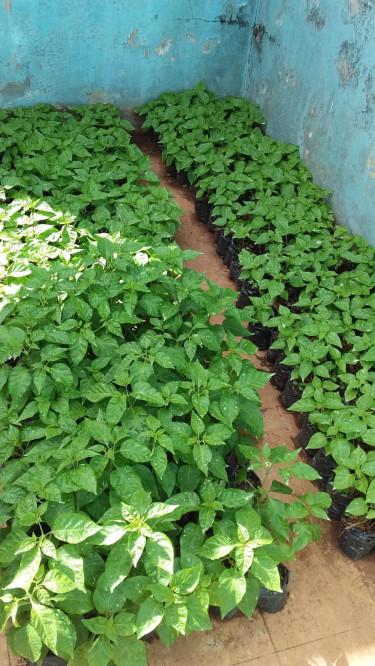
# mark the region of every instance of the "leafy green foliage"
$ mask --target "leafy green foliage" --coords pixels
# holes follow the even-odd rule
[[[171,240],[179,220],[179,210],[150,169],[149,162],[130,141],[129,126],[113,106],[75,107],[65,114],[41,105],[5,113],[0,133],[4,151],[0,168],[2,202],[0,211],[2,264],[1,269],[0,351],[1,523],[7,523],[0,533],[0,564],[3,569],[0,608],[2,630],[12,620],[7,636],[13,652],[39,664],[49,649],[71,665],[147,664],[143,637],[154,630],[169,645],[180,635],[210,628],[208,609],[217,592],[223,614],[237,604],[251,618],[261,584],[277,590],[279,583],[277,563],[295,556],[287,544],[312,510],[292,521],[285,513],[284,530],[272,526],[273,513],[265,514],[269,496],[229,486],[226,455],[237,443],[239,427],[255,438],[264,434],[258,392],[271,375],[256,370],[247,356],[256,349],[249,341],[237,339],[246,334],[239,311],[232,305],[233,293],[210,282],[182,265],[196,254],[182,251]],[[247,123],[249,108],[234,97],[223,101],[223,112]],[[223,324],[211,324],[211,316],[224,312]],[[254,122],[262,121],[254,105],[250,110]],[[207,94],[198,86],[198,98],[205,104]],[[305,471],[295,465],[296,475],[305,479]]]
[[[253,106],[244,100],[220,99],[199,83],[194,90],[165,94],[140,108],[140,113],[146,113],[145,128],[154,128],[164,146],[163,159],[187,171],[191,183],[198,189],[197,194],[211,202],[213,220],[233,242],[242,268],[240,277],[254,290],[247,315],[250,320],[278,330],[278,336],[271,347],[284,352],[282,363],[292,368],[292,379],[303,393],[291,410],[309,413],[309,419],[319,430],[318,436],[310,442],[309,448],[324,448],[326,454],[332,455],[338,466],[335,477],[335,487],[348,493],[361,493],[360,501],[349,505],[348,509],[373,517],[373,509],[367,497],[367,488],[374,480],[373,471],[354,471],[351,457],[359,447],[365,456],[375,444],[374,396],[375,324],[375,251],[364,238],[334,224],[333,212],[326,198],[330,193],[311,182],[311,175],[299,156],[298,147],[276,141],[260,132],[262,121]]]

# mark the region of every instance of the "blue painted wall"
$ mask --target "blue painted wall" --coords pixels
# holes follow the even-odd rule
[[[364,235],[375,246],[375,3],[371,0],[274,0],[267,2],[259,0],[255,16],[255,27],[249,58],[248,80],[242,93],[259,104],[267,120],[267,132],[279,140],[297,143],[301,146],[301,153],[319,184],[336,191],[332,201],[337,221]]]
[[[0,107],[35,104],[39,102],[86,103],[98,101],[111,101],[126,109],[131,108],[166,90],[176,90],[190,87],[203,78],[220,94],[239,93],[246,74],[247,57],[251,36],[251,0],[70,0],[0,0]]]
[[[375,197],[375,0],[165,0],[0,0],[0,107],[34,104],[38,102],[87,103],[98,101],[112,101],[128,112],[138,104],[166,90],[184,89],[203,79],[219,94],[243,94],[259,104],[268,121],[268,132],[279,139],[298,143],[317,183],[336,191],[332,201],[338,221],[363,234],[375,245],[374,203]]]

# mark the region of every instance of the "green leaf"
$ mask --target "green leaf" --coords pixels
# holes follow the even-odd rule
[[[88,518],[87,514],[81,513],[66,513],[58,516],[54,522],[52,529],[52,532],[55,537],[61,541],[65,541],[72,544],[80,543],[92,535],[98,532],[101,528]]]
[[[113,654],[112,659],[116,666],[147,666],[146,646],[142,640],[138,640],[135,636],[124,638],[119,638],[113,648]]]
[[[149,384],[145,382],[136,382],[133,387],[132,397],[150,404],[151,406],[161,407],[165,404],[165,400],[162,396],[160,392]]]
[[[107,623],[107,618],[100,616],[87,619],[82,619],[82,623],[88,628],[91,633],[99,635],[106,633]]]
[[[165,451],[161,446],[156,446],[151,455],[151,464],[156,473],[160,480],[162,479],[167,468],[168,462],[167,455]]]
[[[8,325],[0,325],[0,363],[4,363],[12,356],[15,358],[20,355],[23,347],[26,335],[25,331],[17,327]]]
[[[244,596],[246,589],[246,579],[233,569],[227,569],[219,576],[218,595],[222,617],[223,617],[239,603]]]
[[[89,613],[94,609],[93,594],[91,591],[87,591],[83,592],[82,590],[75,589],[70,592],[54,596],[59,608],[69,615],[83,615]]]
[[[197,487],[201,479],[201,473],[195,466],[189,465],[181,465],[178,470],[177,478],[179,486],[182,492],[187,491],[194,491]]]
[[[18,629],[16,631],[13,638],[14,643],[17,653],[30,661],[36,661],[40,658],[42,647],[42,642],[39,635],[32,625],[28,622]]]
[[[142,483],[140,478],[132,468],[128,466],[119,467],[111,472],[110,477],[110,483],[113,488],[122,501],[131,504],[139,511],[143,511],[151,502],[151,495],[143,489]]]
[[[62,363],[56,363],[50,368],[50,372],[51,376],[55,381],[60,383],[66,388],[71,387],[74,382],[74,379],[70,369],[66,364]]]
[[[99,442],[108,446],[111,441],[111,430],[108,425],[99,421],[92,421],[87,419],[85,422],[85,428],[87,431],[93,438],[97,442]]]
[[[86,339],[81,335],[83,334],[78,334],[77,338],[74,343],[70,347],[70,354],[72,362],[75,366],[79,365],[86,355],[88,347],[88,343]]]
[[[41,638],[44,644],[54,653],[67,660],[72,656],[74,650],[76,639],[76,632],[73,625],[67,616],[62,611],[32,602],[31,615],[31,624]]]
[[[53,569],[48,571],[43,580],[42,583],[46,588],[55,593],[65,593],[71,591],[76,588],[75,582],[66,574],[62,571],[58,569]]]
[[[223,505],[229,508],[238,508],[246,505],[251,503],[253,497],[253,493],[249,492],[239,489],[233,488],[225,489],[220,492],[218,499]]]
[[[8,380],[8,384],[9,392],[14,402],[18,398],[19,398],[27,391],[31,384],[31,375],[27,369],[21,366],[15,366],[11,371]]]
[[[289,409],[290,411],[301,412],[310,412],[316,409],[316,401],[311,398],[302,398],[293,403],[293,404]]]
[[[199,436],[200,435],[204,432],[205,428],[205,426],[201,418],[194,412],[192,412],[191,417],[191,427],[194,433]]]
[[[182,569],[173,574],[170,583],[170,588],[174,590],[178,594],[186,595],[192,593],[197,586],[198,585],[202,570],[202,566],[198,565],[196,566]]]
[[[133,567],[136,567],[141,556],[143,552],[146,542],[146,537],[136,532],[132,532],[129,536],[127,544],[127,550],[132,560]]]
[[[75,547],[75,546],[66,544],[66,545],[60,547],[56,552],[57,562],[53,566],[63,571],[74,580],[76,586],[80,591],[85,591],[84,559],[83,558]]]
[[[125,611],[117,614],[113,619],[113,630],[116,636],[131,636],[136,632],[135,615]]]
[[[200,549],[199,554],[209,559],[219,559],[224,557],[228,555],[234,548],[237,544],[228,540],[228,538],[223,534],[220,533],[208,538],[204,543]]]
[[[326,340],[327,344],[336,346],[340,348],[342,347],[341,339],[340,338],[338,334],[333,331],[329,331],[326,335],[325,342]]]
[[[349,514],[359,516],[364,515],[367,513],[368,507],[365,498],[361,497],[353,499],[346,508],[346,512]]]
[[[33,375],[33,381],[36,391],[37,395],[40,395],[42,391],[47,375],[47,373],[42,369],[36,369]]]
[[[239,400],[237,397],[233,396],[228,393],[223,393],[219,402],[221,412],[223,419],[224,424],[231,428],[233,423],[237,417],[239,413]]]
[[[80,489],[86,490],[96,495],[97,489],[97,482],[95,474],[91,467],[88,465],[80,465],[78,468],[70,470],[70,477],[73,483],[77,485]]]
[[[255,553],[254,558],[251,568],[251,573],[259,580],[262,585],[268,589],[276,591],[280,591],[280,575],[277,566],[272,558],[266,555]]]
[[[116,394],[115,389],[111,385],[104,382],[98,382],[93,385],[85,387],[82,391],[82,397],[87,398],[91,402],[96,403],[106,398],[109,398]]]
[[[319,473],[313,468],[309,465],[305,463],[301,462],[297,462],[290,467],[290,471],[293,476],[297,478],[311,481],[319,479],[320,477]]]
[[[147,539],[146,546],[146,556],[144,562],[146,572],[153,581],[163,583],[167,586],[173,573],[174,559],[174,548],[169,538],[164,534],[160,532],[155,532]]]
[[[122,455],[126,458],[134,462],[138,462],[142,463],[150,461],[151,457],[151,452],[149,448],[144,444],[134,439],[128,439],[121,443],[120,451]]]
[[[210,619],[207,611],[208,601],[206,606],[202,599],[198,598],[198,596],[191,594],[186,597],[185,604],[188,611],[188,615],[186,625],[186,635],[192,631],[203,631],[211,629]]]
[[[318,432],[313,434],[309,440],[307,447],[309,449],[316,449],[323,448],[325,447],[327,443],[327,439],[325,435],[320,432]]]
[[[210,449],[207,445],[203,444],[197,444],[193,446],[193,456],[197,466],[203,473],[207,475],[208,471],[208,466],[211,460],[212,456]]]
[[[126,394],[117,393],[116,395],[112,396],[108,402],[106,409],[106,420],[110,426],[116,425],[122,418],[126,408]]]
[[[348,468],[338,466],[334,471],[335,475],[334,488],[338,490],[343,490],[349,488],[353,485],[355,478],[354,474],[352,474]]]
[[[93,598],[95,606],[100,613],[106,615],[113,614],[121,610],[128,595],[126,587],[126,578],[131,570],[132,564],[131,559],[124,542],[121,541],[114,546],[112,546],[105,565],[105,570],[99,577],[95,589]]]
[[[139,639],[146,634],[154,630],[161,622],[163,615],[163,606],[152,597],[148,597],[141,605],[138,612],[136,620],[137,632],[137,638]]]
[[[209,408],[210,403],[209,396],[205,394],[200,395],[194,394],[192,396],[192,402],[194,407],[196,411],[202,419],[205,415],[206,415]]]
[[[41,563],[41,550],[37,547],[35,547],[23,553],[19,567],[17,572],[10,584],[6,585],[6,589],[20,588],[28,591],[33,581]]]
[[[301,522],[299,523],[295,523],[293,528],[296,534],[293,540],[292,547],[294,553],[300,550],[308,545],[312,540],[316,541],[319,537],[322,528],[318,525],[311,525],[306,522]],[[317,529],[315,532],[315,527]]]
[[[164,619],[167,625],[173,628],[177,632],[185,636],[186,630],[186,625],[188,616],[188,612],[187,608],[185,604],[179,603],[181,604],[173,604],[165,607],[164,614]]]
[[[375,479],[370,482],[366,495],[366,501],[369,503],[374,503],[375,505]]]
[[[372,363],[375,362],[375,346],[371,348],[362,356],[362,359],[363,361]]]
[[[230,428],[225,425],[218,423],[220,424],[213,424],[208,426],[204,435],[205,442],[213,446],[218,446],[223,445],[233,432],[232,428]]]
[[[106,636],[101,636],[95,640],[88,652],[87,656],[88,666],[98,666],[99,663],[102,666],[107,666],[110,662],[113,656],[113,647],[111,643]]]
[[[201,527],[203,532],[206,532],[213,524],[215,519],[216,513],[215,509],[208,506],[203,506],[199,513],[199,523]]]
[[[256,579],[249,575],[246,579],[246,590],[244,595],[241,600],[238,604],[239,610],[249,619],[251,619],[254,611],[258,602],[259,596],[259,585]]]

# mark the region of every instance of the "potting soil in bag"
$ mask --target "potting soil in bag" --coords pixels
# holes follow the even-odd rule
[[[211,212],[212,206],[207,199],[195,197],[195,211],[198,221],[206,225],[207,225]]]
[[[261,324],[248,323],[248,330],[253,334],[249,338],[258,348],[261,352],[269,349],[270,344],[271,340],[272,329],[264,326]]]
[[[274,370],[275,374],[271,378],[270,382],[276,389],[283,390],[287,382],[290,378],[292,367],[283,364],[280,362],[284,359],[280,358],[275,364]]]
[[[287,409],[290,407],[298,400],[302,397],[301,391],[295,386],[293,382],[289,379],[286,383],[283,392],[281,396],[281,402],[285,409]]]
[[[341,518],[340,525],[339,546],[341,550],[353,560],[358,560],[370,552],[375,546],[375,531],[368,532],[358,527],[351,527],[345,516]]]

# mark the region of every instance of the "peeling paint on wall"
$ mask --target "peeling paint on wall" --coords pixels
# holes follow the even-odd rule
[[[139,29],[133,29],[129,35],[126,41],[127,46],[134,47],[138,47],[141,45],[138,39]]]
[[[365,79],[364,84],[365,107],[361,111],[363,117],[364,127],[369,130],[372,127],[373,123],[375,107],[375,89],[373,80],[373,76],[370,72]]]
[[[23,82],[17,81],[10,81],[5,83],[0,90],[0,95],[10,98],[14,98],[25,95],[28,90],[29,90],[30,86],[30,79],[28,76]]]
[[[202,54],[208,54],[213,48],[217,47],[220,42],[220,38],[216,39],[218,40],[205,40],[203,44]]]
[[[325,13],[322,12],[319,7],[319,1],[311,10],[307,17],[307,21],[313,23],[315,26],[317,30],[321,30],[324,26],[326,22],[326,17]]]
[[[163,39],[161,43],[156,47],[156,54],[159,56],[163,56],[167,54],[168,53],[173,42],[173,41],[172,37],[168,39]]]
[[[122,108],[133,108],[166,90],[194,87],[198,79],[203,79],[220,95],[241,94],[246,72],[248,51],[254,19],[256,2],[252,0],[193,0],[160,2],[153,0],[147,3],[136,0],[103,0],[99,2],[84,0],[68,0],[64,3],[52,0],[0,0],[4,28],[0,40],[0,106],[10,107],[25,104],[61,101],[67,105],[101,101],[118,102]],[[69,11],[61,12],[61,4],[69,5]],[[30,90],[24,82],[26,76],[30,78]],[[16,50],[17,58],[9,62]],[[145,13],[145,4],[149,5],[149,11]]]
[[[296,88],[298,84],[297,83],[296,75],[293,69],[285,66],[283,66],[278,70],[278,74],[280,81],[295,88]]]
[[[108,94],[106,90],[104,89],[99,89],[90,93],[87,93],[88,102],[91,104],[106,103],[108,103]]]
[[[344,41],[341,45],[337,62],[337,67],[340,78],[340,82],[343,86],[351,84],[355,88],[358,84],[358,65],[360,58],[357,46],[355,42]]]
[[[358,14],[360,13],[363,7],[363,3],[362,0],[349,0],[349,9],[351,17],[353,18]]]

